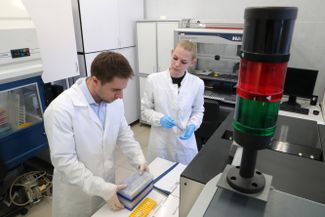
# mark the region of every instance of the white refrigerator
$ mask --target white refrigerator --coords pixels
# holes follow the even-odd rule
[[[118,52],[125,56],[128,60],[136,75],[137,73],[135,64],[136,54],[135,25],[136,20],[143,18],[144,14],[143,10],[144,6],[142,0],[72,0],[72,5],[74,25],[77,48],[79,67],[81,76],[90,76],[90,67],[94,58],[100,53],[107,50]],[[129,80],[127,88],[124,91],[124,95],[123,99],[125,106],[125,115],[129,124],[139,119],[139,114],[140,114],[138,102],[137,80],[135,76],[133,79]]]
[[[90,67],[94,58],[101,52],[109,50],[122,53],[128,59],[136,75],[135,56],[135,22],[139,19],[143,19],[144,13],[143,14],[144,5],[143,0],[55,0],[35,0],[31,1],[27,0],[22,0],[36,26],[37,35],[40,46],[42,60],[44,71],[42,77],[45,83],[69,78],[70,81],[74,81],[78,77],[90,76]],[[124,93],[125,115],[129,124],[139,119],[140,114],[138,100],[137,79],[130,80]]]

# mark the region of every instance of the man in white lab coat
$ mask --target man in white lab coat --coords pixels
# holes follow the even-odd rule
[[[172,51],[171,56],[171,63],[169,69],[163,72],[153,73],[148,76],[145,91],[141,103],[141,113],[144,119],[151,124],[151,129],[148,147],[147,159],[150,162],[158,157],[188,165],[198,152],[194,131],[199,128],[202,122],[204,110],[204,84],[202,80],[196,76],[189,73],[186,69],[196,63],[197,48],[195,44],[188,40],[181,40]]]
[[[53,187],[53,202],[52,211],[53,217],[74,217],[91,216],[106,200],[111,209],[116,210],[124,207],[117,198],[116,192],[126,186],[115,184],[115,162],[114,155],[116,147],[119,146],[132,165],[142,172],[148,169],[143,153],[139,145],[135,140],[132,132],[126,121],[124,114],[123,95],[123,90],[127,85],[128,79],[134,75],[127,60],[120,54],[112,52],[103,52],[94,59],[91,68],[91,76],[87,78],[81,78],[69,89],[65,91],[52,102],[46,110],[44,116],[45,128],[50,148],[51,159],[54,166]]]

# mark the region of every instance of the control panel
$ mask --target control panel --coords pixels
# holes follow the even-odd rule
[[[19,58],[23,57],[30,56],[30,49],[28,48],[23,48],[19,49],[16,49],[10,50],[11,56],[13,58]]]

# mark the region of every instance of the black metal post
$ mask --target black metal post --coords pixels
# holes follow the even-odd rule
[[[239,173],[241,177],[246,178],[251,178],[254,176],[255,170],[256,161],[257,155],[257,151],[258,150],[254,149],[243,148],[243,152],[241,162],[240,171]]]

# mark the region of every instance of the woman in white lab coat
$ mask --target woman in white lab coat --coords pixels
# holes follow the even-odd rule
[[[204,84],[202,80],[196,76],[189,73],[186,69],[196,63],[196,55],[197,49],[195,44],[188,40],[181,40],[172,51],[171,56],[171,64],[169,69],[165,71],[151,74],[148,76],[145,91],[141,103],[141,113],[144,120],[151,124],[151,129],[148,147],[147,159],[149,162],[158,157],[164,158],[173,161],[182,163],[186,165],[194,158],[198,151],[194,134],[194,131],[201,126],[204,110]]]
[[[144,156],[138,143],[134,140],[132,132],[125,119],[123,101],[119,98],[123,96],[122,90],[126,87],[128,79],[133,73],[127,61],[122,55],[111,52],[106,52],[97,56],[92,64],[92,77],[80,79],[69,89],[64,92],[54,100],[46,110],[44,116],[45,128],[50,148],[51,159],[54,166],[53,187],[53,204],[52,209],[53,217],[72,217],[91,216],[106,200],[112,209],[122,208],[116,196],[116,192],[124,186],[115,185],[115,175],[114,154],[116,146],[120,146],[122,152],[126,154],[131,164],[143,170],[147,170]],[[94,104],[98,106],[99,110],[93,109]]]

